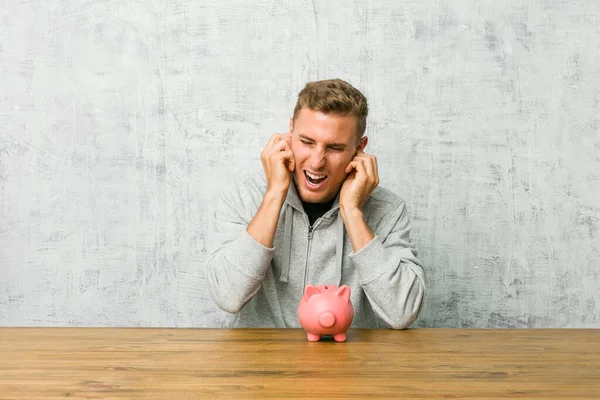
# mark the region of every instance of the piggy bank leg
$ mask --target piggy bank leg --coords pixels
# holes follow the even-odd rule
[[[346,334],[344,333],[340,333],[342,334],[337,334],[333,336],[334,340],[337,342],[342,342],[346,341]]]
[[[320,339],[320,335],[313,334],[309,333],[307,333],[307,340],[312,342],[319,341]]]

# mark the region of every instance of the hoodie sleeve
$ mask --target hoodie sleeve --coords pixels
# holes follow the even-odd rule
[[[417,252],[414,246],[410,241],[410,222],[405,207],[405,203],[401,202],[389,217],[388,222],[392,227],[381,230],[390,232],[384,237],[376,234],[375,238],[359,251],[351,254],[350,258],[358,270],[360,283],[374,311],[393,329],[404,329],[416,320],[423,302],[425,286],[425,274],[421,263],[416,256]]]
[[[250,213],[238,192],[229,191],[228,194],[221,193],[216,202],[216,209],[212,219],[212,226],[208,233],[212,251],[209,255],[205,271],[205,277],[211,296],[219,308],[227,312],[236,313],[258,292],[274,253],[274,249],[263,246],[247,233],[246,229],[250,221],[244,215]]]

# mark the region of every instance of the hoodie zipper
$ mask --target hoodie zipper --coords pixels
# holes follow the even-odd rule
[[[309,269],[309,258],[314,230],[320,221],[321,217],[315,221],[315,223],[311,226],[309,221],[308,224],[309,224],[308,239],[307,251],[306,256],[305,265],[304,284],[302,289],[303,293],[305,288],[307,284],[307,280]],[[308,217],[307,216],[307,220],[308,222]]]
[[[308,237],[307,254],[306,252],[305,269],[304,280],[303,291],[304,293],[304,290],[305,286],[306,288],[309,265],[308,261],[312,242],[313,228],[311,225],[309,228]]]

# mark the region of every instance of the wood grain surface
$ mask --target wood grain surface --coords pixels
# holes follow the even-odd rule
[[[337,343],[328,339],[313,343],[307,342],[303,331],[295,329],[236,329],[40,328],[0,328],[0,399],[89,398],[93,399],[300,398],[470,398],[600,399],[600,330],[550,329],[517,329],[495,330],[473,329],[349,330],[347,343]]]

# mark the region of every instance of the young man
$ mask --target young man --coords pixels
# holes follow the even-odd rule
[[[246,177],[222,194],[218,203],[212,239],[218,243],[207,261],[206,278],[213,299],[221,309],[236,314],[233,327],[300,327],[297,314],[298,306],[307,284],[349,285],[355,313],[352,327],[377,327],[406,328],[416,319],[423,301],[424,291],[424,272],[409,237],[410,225],[405,202],[391,192],[380,187],[376,158],[364,152],[369,139],[364,135],[368,110],[366,98],[356,89],[341,79],[309,82],[299,95],[288,133],[273,135],[262,151],[261,158],[264,171],[258,176]]]

